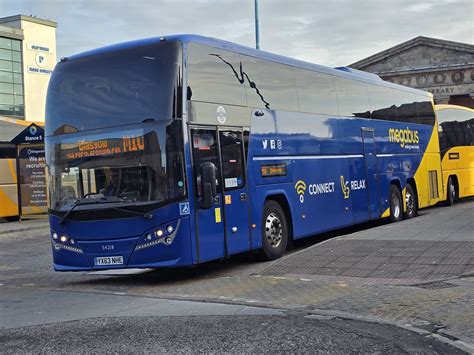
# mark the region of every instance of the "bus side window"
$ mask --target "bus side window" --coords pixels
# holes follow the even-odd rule
[[[366,83],[337,77],[335,80],[337,92],[339,112],[339,116],[347,117],[370,118],[369,98]]]
[[[197,196],[201,196],[201,165],[206,162],[212,162],[217,168],[217,186],[219,191],[220,173],[218,155],[216,132],[215,130],[196,129],[191,131],[192,133],[192,147],[194,164],[195,187]]]
[[[225,189],[227,191],[232,189],[244,186],[245,184],[243,157],[243,150],[242,133],[239,131],[220,131],[220,141],[222,156],[222,166]]]

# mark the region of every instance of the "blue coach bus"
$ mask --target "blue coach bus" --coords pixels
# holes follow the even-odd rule
[[[48,89],[46,121],[46,146],[49,186],[51,237],[55,271],[95,270],[114,268],[152,268],[191,265],[251,250],[259,250],[267,260],[281,257],[290,241],[345,226],[385,217],[395,221],[415,216],[418,209],[437,203],[442,192],[438,138],[431,94],[382,81],[378,76],[344,68],[328,68],[215,39],[191,35],[179,35],[135,41],[102,48],[62,59],[55,69]]]

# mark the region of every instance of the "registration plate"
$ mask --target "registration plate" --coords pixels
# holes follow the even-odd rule
[[[95,265],[97,266],[116,265],[122,265],[123,263],[123,256],[111,256],[109,257],[96,257],[95,260]]]

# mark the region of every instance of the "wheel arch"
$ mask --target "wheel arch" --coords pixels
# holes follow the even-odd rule
[[[398,178],[392,178],[390,181],[390,185],[394,185],[397,186],[400,192],[401,193],[402,193],[402,189],[400,179]]]
[[[289,236],[289,240],[293,241],[293,217],[291,211],[290,205],[288,201],[288,199],[286,195],[283,191],[278,191],[280,192],[270,192],[266,195],[265,199],[264,204],[268,201],[271,200],[276,202],[281,206],[285,213],[285,216],[288,227]]]

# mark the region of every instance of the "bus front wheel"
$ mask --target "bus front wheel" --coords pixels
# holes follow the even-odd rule
[[[274,260],[280,258],[285,252],[288,242],[288,226],[285,214],[281,206],[276,202],[272,200],[268,200],[264,206],[262,224],[262,249],[261,254],[264,260]]]
[[[391,222],[397,222],[401,220],[402,220],[403,215],[403,211],[402,200],[400,191],[398,187],[392,184],[390,188],[390,218]]]

